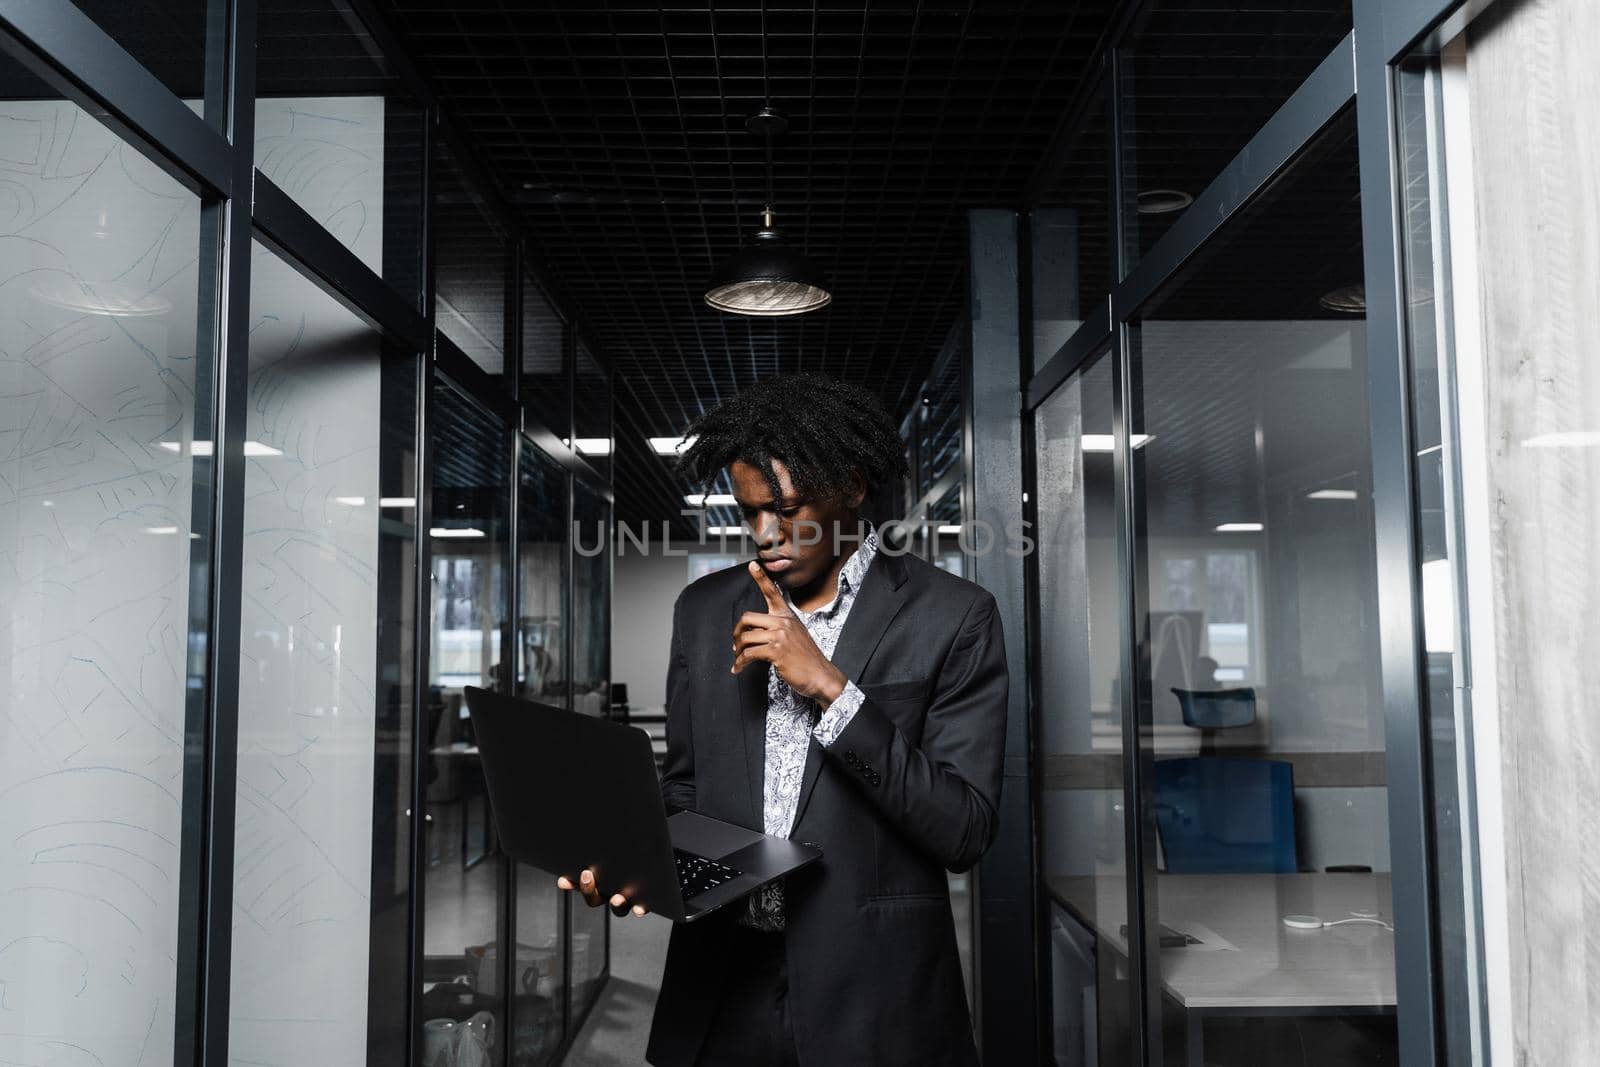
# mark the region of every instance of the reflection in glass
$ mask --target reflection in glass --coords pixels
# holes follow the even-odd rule
[[[376,46],[347,7],[332,0],[258,0],[257,91],[254,160],[259,169],[365,263],[413,301],[419,296],[423,112],[375,58]]]
[[[609,483],[615,439],[612,408],[612,384],[609,372],[603,363],[592,354],[586,344],[580,342],[576,347],[574,407],[574,446],[581,457]]]
[[[226,6],[213,0],[72,0],[73,4],[162,83],[167,90],[182,99],[196,101],[195,109],[219,133],[225,128],[224,89],[222,78]]]
[[[1442,987],[1442,1036],[1452,1062],[1471,1062],[1482,1043],[1483,972],[1474,808],[1473,683],[1465,623],[1464,526],[1461,439],[1457,426],[1455,356],[1452,346],[1454,306],[1445,232],[1449,225],[1444,186],[1442,92],[1437,61],[1425,60],[1403,65],[1398,74],[1406,298],[1405,313],[1411,383],[1412,456],[1419,557],[1431,777],[1440,966],[1434,978]]]
[[[1102,308],[1111,282],[1111,209],[1109,167],[1108,103],[1102,90],[1090,105],[1060,172],[1029,216],[1032,286],[1033,359],[1035,368],[1041,367],[1054,355],[1096,308]]]
[[[1139,509],[1136,621],[1140,638],[1139,707],[1150,803],[1144,814],[1160,866],[1147,880],[1149,965],[1160,987],[1162,1063],[1395,1063],[1395,986],[1382,705],[1378,658],[1364,314],[1327,296],[1362,278],[1360,211],[1353,114],[1347,113],[1280,181],[1146,306],[1133,339],[1133,469]],[[1283,924],[1289,914],[1342,924],[1304,931]]]
[[[1125,276],[1181,214],[1352,28],[1351,0],[1299,0],[1293,3],[1219,5],[1208,0],[1165,0],[1145,5],[1138,31],[1122,55],[1123,83],[1122,204],[1126,245],[1120,266]]]
[[[429,704],[426,717],[428,756],[424,765],[426,882],[422,1011],[424,1021],[446,1019],[462,1022],[488,1011],[496,1038],[504,1034],[500,924],[505,914],[503,856],[498,852],[482,769],[461,687],[501,688],[506,669],[503,645],[509,608],[507,553],[511,489],[509,443],[505,431],[488,415],[443,382],[435,386],[431,417],[432,493],[431,540],[433,567]]]
[[[572,407],[572,387],[567,349],[565,324],[541,289],[530,278],[523,287],[522,324],[522,370],[520,386],[523,403],[537,420],[560,440],[571,437]]]
[[[508,348],[507,292],[511,275],[510,248],[505,230],[493,216],[441,137],[435,142],[433,184],[433,224],[435,236],[435,311],[437,328],[489,375],[498,377],[508,373],[505,354]]]
[[[415,550],[414,507],[385,513],[379,501],[413,493],[414,355],[386,357],[380,335],[259,244],[253,249],[247,438],[254,444],[246,464],[230,1051],[239,1060],[367,1060],[369,1033],[393,1043],[404,1029],[404,950],[409,878],[409,704],[410,642],[400,637],[409,610]]]
[[[573,706],[578,712],[598,716],[610,715],[611,552],[594,550],[595,546],[610,546],[611,504],[599,491],[581,479],[574,479],[573,500],[574,541],[583,551],[574,552],[573,575]],[[591,908],[576,900],[571,907],[571,1001],[574,1020],[588,1007],[607,971],[608,908]]]
[[[1113,474],[1111,360],[1103,355],[1058,388],[1036,411],[1036,433],[1040,647],[1041,867],[1049,896],[1048,945],[1053,1063],[1065,1067],[1106,1067],[1130,1063],[1127,1035],[1132,1025],[1126,965],[1127,946],[1120,679],[1119,578]]]
[[[965,399],[962,382],[965,365],[964,331],[957,330],[941,350],[922,392],[922,402],[913,415],[917,422],[917,468],[914,472],[917,480],[916,498],[920,499],[942,477],[959,464],[963,442],[963,418]]]
[[[5,160],[5,215],[0,223],[0,523],[0,969],[0,1062],[41,1063],[73,1056],[86,1063],[172,1062],[174,1051],[174,990],[179,987],[180,897],[196,892],[198,843],[185,828],[200,817],[202,771],[185,751],[199,752],[205,700],[208,611],[212,319],[201,316],[203,279],[216,278],[216,246],[203,236],[201,201],[76,106],[61,100],[6,59],[0,61],[9,100],[0,101],[0,154]]]
[[[518,508],[518,572],[519,592],[517,696],[563,707],[568,706],[566,582],[568,569],[566,531],[568,477],[563,467],[524,438],[521,451]],[[554,874],[519,864],[516,874],[517,981],[512,1008],[511,1054],[514,1067],[526,1067],[549,1062],[561,1040],[565,995],[562,932],[563,895],[554,885]]]

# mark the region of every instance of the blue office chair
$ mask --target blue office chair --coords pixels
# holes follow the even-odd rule
[[[1175,688],[1170,691],[1178,698],[1184,725],[1201,730],[1200,755],[1216,754],[1216,730],[1249,726],[1256,721],[1256,690],[1251,687],[1200,691]]]
[[[1157,821],[1168,873],[1184,874],[1219,873],[1295,873],[1298,867],[1294,820],[1292,764],[1284,761],[1202,756],[1160,760],[1153,763]]]
[[[1252,724],[1256,717],[1256,690],[1251,687],[1202,691],[1175,688],[1171,690],[1179,700],[1184,725],[1201,729],[1233,728]]]

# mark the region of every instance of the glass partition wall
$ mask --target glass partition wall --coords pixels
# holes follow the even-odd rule
[[[384,27],[364,20],[369,5],[317,0],[164,4],[47,0],[0,7],[0,142],[8,190],[0,234],[0,317],[8,338],[0,365],[0,646],[9,674],[0,726],[0,984],[4,986],[3,1062],[420,1064],[449,1044],[453,1062],[529,1065],[555,1061],[608,971],[606,925],[576,918],[545,872],[513,872],[499,851],[460,687],[475,683],[567,705],[575,688],[604,704],[609,686],[609,570],[589,561],[577,589],[570,519],[575,481],[587,513],[609,513],[609,415],[610,374],[603,352],[583,343],[584,425],[572,424],[577,327],[523,262],[523,234]]]
[[[1163,1063],[1293,1062],[1303,1047],[1332,1062],[1396,1062],[1394,955],[1384,725],[1376,632],[1377,574],[1373,525],[1365,315],[1339,301],[1361,275],[1360,201],[1353,112],[1348,112],[1141,309],[1130,339],[1129,433],[1142,444],[1134,452],[1137,685],[1147,833],[1157,848],[1154,878],[1146,873],[1146,907],[1159,931],[1144,960],[1160,995]]]
[[[1028,572],[1038,931],[1035,941],[1040,1060],[1060,1065],[1485,1063],[1491,1043],[1477,861],[1470,691],[1461,677],[1465,575],[1451,407],[1441,246],[1462,224],[1445,214],[1439,48],[1474,15],[1447,2],[1410,5],[1402,16],[1365,1],[1229,8],[1178,0],[1132,3],[1107,42],[1105,86],[1077,102],[1051,169],[1035,177],[1021,239],[1027,491],[1038,544]],[[1096,268],[1094,219],[1110,218],[1112,264]]]

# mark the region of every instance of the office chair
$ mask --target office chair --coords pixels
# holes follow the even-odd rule
[[[1201,730],[1201,755],[1215,754],[1215,730],[1250,726],[1256,720],[1256,690],[1251,687],[1202,691],[1174,688],[1170,690],[1178,699],[1184,725]]]
[[[1154,763],[1157,822],[1168,873],[1296,873],[1297,851],[1294,820],[1292,764],[1285,761],[1204,756],[1159,760]]]

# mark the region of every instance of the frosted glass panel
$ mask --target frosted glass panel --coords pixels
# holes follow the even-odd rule
[[[205,508],[194,509],[197,478],[205,501],[209,444],[193,417],[210,404],[196,378],[201,202],[71,103],[0,102],[0,577],[0,987],[0,1063],[155,1063],[172,1061],[177,970],[187,702],[203,693],[204,611]]]
[[[366,1059],[367,957],[371,891],[374,707],[377,662],[380,349],[378,335],[287,265],[258,246],[253,253],[250,381],[244,546],[231,1049],[237,1061],[293,1060],[358,1063]]]

